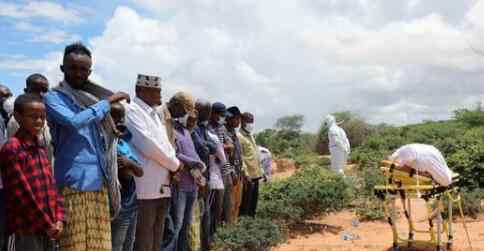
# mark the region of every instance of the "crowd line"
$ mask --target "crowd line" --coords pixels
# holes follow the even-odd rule
[[[132,97],[123,92],[113,92],[89,80],[92,63],[91,51],[81,43],[74,43],[65,47],[63,59],[60,68],[64,77],[62,82],[51,89],[47,78],[40,74],[32,74],[26,80],[25,93],[14,98],[8,86],[0,85],[0,251],[49,251],[53,250],[70,251],[204,251],[211,250],[215,234],[221,225],[234,223],[239,216],[255,217],[257,207],[259,184],[270,180],[272,156],[269,150],[256,144],[253,134],[255,117],[251,112],[241,112],[238,107],[194,97],[188,92],[178,92],[163,103],[161,77],[141,74],[132,77],[136,95]]]

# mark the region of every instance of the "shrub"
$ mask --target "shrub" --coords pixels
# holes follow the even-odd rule
[[[341,176],[328,170],[315,166],[302,169],[291,177],[285,180],[275,182],[262,187],[259,200],[258,213],[259,216],[277,221],[290,226],[316,214],[322,212],[329,212],[343,209],[353,197],[353,192],[351,184]]]
[[[363,196],[353,201],[352,205],[356,214],[359,218],[360,221],[384,220],[384,217],[383,202],[380,200],[373,197]]]
[[[454,141],[454,149],[451,150],[452,153],[447,156],[447,160],[450,167],[461,175],[461,185],[470,189],[484,186],[484,143],[482,140],[484,137],[484,127],[471,129]]]
[[[322,167],[329,166],[330,164],[330,159],[313,152],[308,152],[306,153],[302,153],[297,155],[294,159],[296,161],[296,165],[299,167],[306,167],[304,168],[311,167]]]
[[[484,191],[481,189],[476,189],[470,190],[465,188],[461,190],[462,202],[463,211],[465,215],[470,216],[474,218],[477,218],[478,214],[482,212],[484,210],[481,206],[481,202],[484,198]],[[454,215],[457,215],[461,213],[457,210],[459,210],[457,206],[458,205],[454,205]]]
[[[221,251],[265,251],[283,241],[284,238],[279,226],[268,219],[253,218],[247,217],[242,217],[234,224],[222,226],[224,227],[219,228],[214,238],[214,250]]]
[[[465,109],[461,109],[454,111],[454,116],[456,120],[464,123],[470,126],[483,126],[484,124],[484,111],[482,107],[482,104],[478,104],[478,106],[473,110]]]
[[[257,211],[257,216],[262,218],[271,219],[280,225],[288,226],[293,225],[304,220],[304,209],[296,205],[290,200],[286,197],[291,187],[288,181],[277,181],[267,185],[261,187]]]

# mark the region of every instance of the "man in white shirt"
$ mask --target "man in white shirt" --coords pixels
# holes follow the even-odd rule
[[[259,152],[260,160],[264,175],[264,179],[266,182],[270,182],[272,175],[272,163],[273,161],[272,154],[269,149],[266,148],[261,146],[258,146]]]
[[[144,177],[135,178],[138,203],[138,219],[136,232],[135,251],[159,251],[161,247],[163,234],[165,214],[169,206],[171,194],[170,187],[170,172],[175,172],[180,168],[182,164],[176,157],[175,150],[169,141],[165,127],[157,113],[156,108],[161,105],[161,82],[159,77],[143,75],[139,74],[137,79],[136,88],[136,97],[132,103],[127,106],[127,126],[133,136],[131,142],[134,149],[138,154],[143,164]]]
[[[406,171],[410,172],[413,168],[420,175],[431,177],[436,182],[443,186],[449,186],[452,182],[452,174],[444,158],[439,150],[433,146],[422,144],[409,144],[401,147],[391,155],[390,160],[394,161],[398,165],[400,170]]]

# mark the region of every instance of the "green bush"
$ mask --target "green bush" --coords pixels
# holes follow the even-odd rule
[[[481,206],[481,202],[484,198],[484,190],[480,189],[469,190],[465,188],[461,190],[462,202],[463,211],[465,215],[470,216],[474,218],[477,218],[478,214],[482,212],[483,212],[483,208]],[[457,205],[454,205],[454,215],[456,215],[461,214],[459,213]]]
[[[454,140],[454,147],[451,152],[454,152],[447,156],[447,160],[450,167],[461,175],[461,185],[470,189],[484,186],[484,140],[484,127],[480,127],[469,130],[459,137]]]
[[[214,239],[214,250],[221,251],[266,251],[284,240],[283,234],[279,226],[268,219],[253,218],[247,217],[241,217],[235,224],[225,225],[218,229]]]
[[[482,104],[478,104],[477,108],[473,110],[464,109],[460,109],[454,112],[454,116],[456,120],[464,123],[470,126],[483,126],[484,124],[484,111],[482,107]]]
[[[380,200],[373,197],[363,196],[353,201],[352,205],[354,208],[354,210],[360,221],[364,221],[383,220],[384,218],[383,202]]]
[[[323,212],[324,213],[343,209],[350,201],[353,197],[353,186],[341,176],[328,170],[318,167],[305,167],[291,177],[285,180],[277,181],[262,187],[259,199],[259,204],[257,214],[261,217],[270,219],[290,226],[316,214]]]
[[[271,219],[275,222],[282,226],[282,225],[287,226],[295,224],[304,220],[304,209],[296,205],[290,200],[286,196],[288,192],[291,187],[289,183],[285,181],[277,181],[267,185],[262,186],[260,192],[258,205],[257,210],[257,216],[262,218]]]
[[[294,159],[298,167],[305,167],[303,168],[312,167],[322,167],[329,166],[330,164],[330,160],[329,158],[325,158],[322,156],[316,153],[312,152],[307,152],[305,153],[301,153],[297,155]]]

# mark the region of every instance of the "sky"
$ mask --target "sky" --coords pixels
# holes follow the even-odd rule
[[[81,41],[91,49],[94,63],[91,78],[98,83],[115,91],[120,90],[133,94],[137,73],[161,76],[163,80],[162,94],[165,101],[177,91],[189,91],[195,96],[239,106],[242,111],[250,111],[256,115],[256,128],[260,129],[273,126],[278,117],[302,113],[305,117],[305,130],[316,131],[326,114],[342,111],[352,111],[371,123],[406,124],[429,120],[449,119],[456,108],[471,108],[484,99],[484,0],[414,0],[400,1],[378,0],[138,0],[112,1],[86,0],[54,1],[0,1],[0,82],[10,87],[16,95],[22,93],[27,75],[36,72],[46,75],[53,87],[63,79],[60,67],[64,46],[75,41]]]

